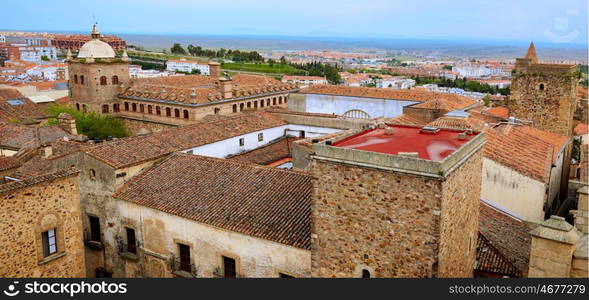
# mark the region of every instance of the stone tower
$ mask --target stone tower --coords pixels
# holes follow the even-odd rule
[[[512,76],[511,94],[509,98],[508,105],[510,116],[533,122],[533,126],[540,129],[568,137],[572,137],[573,117],[576,107],[576,94],[578,82],[575,65],[550,64],[538,63],[535,46],[531,43],[525,58],[518,58]]]
[[[129,81],[128,64],[128,58],[124,53],[122,57],[117,57],[115,52],[110,45],[100,40],[100,34],[96,25],[94,24],[91,35],[92,39],[83,45],[74,59],[68,53],[69,82],[71,102],[75,109],[83,111],[102,113],[106,114],[119,112],[120,108],[118,103],[117,96],[120,92],[121,85],[127,85]]]
[[[353,133],[313,144],[314,155],[308,168],[314,179],[312,207],[311,250],[312,277],[472,277],[475,260],[481,180],[483,133],[439,129],[435,130],[409,126],[393,126],[381,124],[377,128]]]

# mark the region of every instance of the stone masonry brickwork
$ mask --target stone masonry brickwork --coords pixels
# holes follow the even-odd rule
[[[0,255],[0,277],[86,277],[79,196],[78,178],[74,174],[68,177],[62,177],[48,181],[39,183],[0,195]],[[41,233],[52,228],[57,228],[57,253],[44,259],[42,252]]]
[[[573,117],[576,107],[576,95],[578,80],[574,73],[574,68],[567,68],[557,65],[536,64],[526,65],[521,63],[516,65],[515,71],[512,77],[512,81],[511,94],[509,98],[508,104],[510,115],[520,119],[531,121],[536,128],[569,137],[572,135],[573,123]]]
[[[468,160],[443,179],[418,176],[313,159],[308,169],[314,177],[312,229],[312,277],[359,277],[363,269],[370,271],[372,277],[471,277],[475,258],[475,246],[478,227],[478,203],[480,195],[480,184],[482,155],[479,149]]]
[[[128,84],[129,80],[128,67],[128,63],[124,62],[117,63],[115,62],[109,62],[101,63],[97,62],[93,63],[70,62],[68,65],[70,77],[69,81],[69,85],[71,93],[71,104],[75,107],[78,103],[81,108],[86,105],[87,111],[101,113],[103,104],[109,104],[109,112],[113,112],[113,104],[118,103],[117,94],[119,93],[121,84]],[[105,76],[107,79],[107,85],[100,85],[100,76]],[[115,74],[118,78],[118,84],[112,84],[112,78]],[[74,75],[77,75],[78,83],[75,83]],[[81,76],[84,76],[84,84],[81,83]]]

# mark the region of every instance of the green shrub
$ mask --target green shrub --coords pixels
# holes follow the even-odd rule
[[[49,115],[55,118],[61,113],[64,112],[70,114],[76,121],[76,125],[78,132],[87,136],[90,138],[95,138],[104,139],[108,137],[113,137],[120,138],[129,136],[130,134],[124,125],[122,121],[111,116],[97,114],[93,112],[89,113],[84,113],[67,106],[57,105],[50,105],[48,108]]]

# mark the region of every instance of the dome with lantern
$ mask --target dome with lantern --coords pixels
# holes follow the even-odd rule
[[[115,58],[116,54],[112,47],[107,43],[100,40],[100,35],[96,23],[93,26],[91,35],[92,39],[84,44],[80,49],[78,53],[77,58],[91,58],[95,59],[100,58]]]

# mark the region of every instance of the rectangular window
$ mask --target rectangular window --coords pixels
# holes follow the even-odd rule
[[[56,235],[56,229],[54,228],[49,230],[42,233],[43,255],[45,257],[49,256],[57,252]]]
[[[259,133],[258,136],[258,141],[260,142],[264,140],[263,133]]]
[[[244,146],[245,142],[244,143],[244,138],[240,138],[239,141],[239,146]]]
[[[236,278],[236,263],[234,259],[227,257],[223,256],[223,263],[224,277],[227,278]]]
[[[191,266],[190,247],[186,245],[178,243],[180,258],[180,270],[183,271],[187,272],[191,272]]]
[[[93,216],[89,216],[91,236],[91,241],[101,242],[101,240],[100,221],[98,217]]]
[[[137,253],[136,248],[136,243],[135,230],[131,228],[125,227],[126,232],[127,236],[127,252],[135,254]]]

